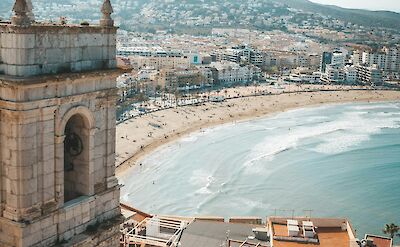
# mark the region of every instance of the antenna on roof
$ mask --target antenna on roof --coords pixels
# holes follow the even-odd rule
[[[306,215],[306,218],[307,216],[310,220],[311,218],[311,217],[313,210],[311,209],[307,209],[309,210],[303,210],[303,213],[304,211],[307,215],[308,212],[308,216]]]

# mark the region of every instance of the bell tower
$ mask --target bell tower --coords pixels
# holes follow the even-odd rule
[[[102,17],[98,25],[76,25],[36,23],[34,19],[31,0],[16,0],[13,9],[14,13],[10,22],[0,22],[0,247],[53,246],[119,246],[119,226],[120,220],[119,195],[119,186],[115,174],[115,126],[116,78],[121,72],[116,69],[116,28],[111,17],[113,11],[110,0],[104,0],[101,7]]]

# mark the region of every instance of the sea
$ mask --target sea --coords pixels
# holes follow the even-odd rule
[[[232,123],[194,133],[174,143],[160,148],[142,160],[141,164],[128,171],[120,180],[124,186],[121,192],[122,200],[144,211],[157,214],[195,216],[258,216],[264,219],[269,216],[344,217],[350,219],[360,239],[367,233],[382,235],[383,225],[393,222],[400,226],[400,101],[387,103],[361,103],[339,104],[297,109],[271,116],[244,122]]]

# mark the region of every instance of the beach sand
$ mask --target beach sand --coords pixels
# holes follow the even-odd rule
[[[265,116],[271,114],[279,113],[290,109],[330,103],[363,102],[388,101],[400,100],[400,91],[354,90],[354,87],[324,86],[287,86],[283,89],[279,89],[265,86],[259,87],[236,88],[221,92],[219,94],[228,97],[240,95],[254,95],[255,91],[260,92],[283,93],[278,95],[255,96],[231,99],[218,103],[206,103],[196,106],[187,106],[159,111],[131,119],[117,126],[116,135],[116,162],[117,168],[116,175],[120,176],[131,167],[140,163],[140,159],[152,152],[159,147],[163,145],[174,141],[190,133],[222,124],[247,120]],[[318,90],[322,89],[327,90],[338,90],[336,91],[296,92],[288,93],[288,91],[303,91],[307,89]]]

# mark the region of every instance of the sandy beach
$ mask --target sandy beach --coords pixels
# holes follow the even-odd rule
[[[239,97],[216,103],[205,103],[195,106],[187,106],[159,111],[131,119],[118,125],[116,133],[116,154],[117,176],[121,175],[129,168],[140,163],[140,159],[161,146],[174,141],[193,132],[223,124],[252,119],[278,113],[295,108],[320,105],[321,104],[355,102],[393,101],[400,100],[400,91],[361,90],[355,87],[333,86],[305,85],[301,86],[286,86],[282,88],[275,88],[270,86],[237,88],[225,90],[219,94],[228,97]],[[267,95],[253,96],[257,93],[272,94]]]

